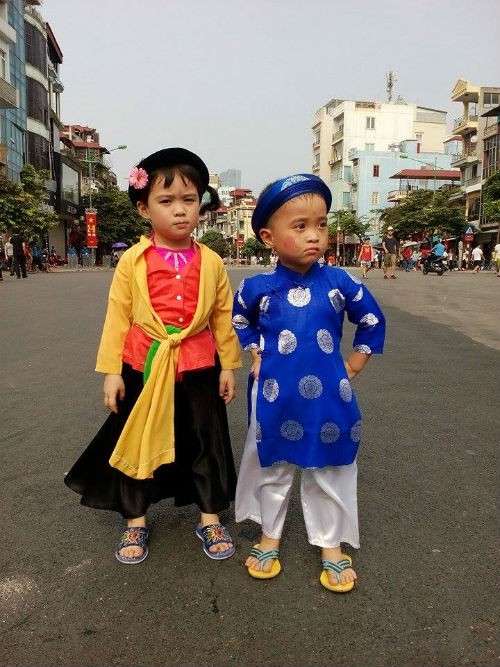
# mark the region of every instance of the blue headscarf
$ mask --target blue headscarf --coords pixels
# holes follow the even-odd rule
[[[332,199],[331,191],[322,179],[312,174],[305,173],[293,175],[277,181],[260,197],[252,216],[252,228],[257,238],[260,239],[260,230],[265,227],[272,214],[285,203],[293,198],[304,194],[311,193],[319,194],[324,199],[326,204],[327,212],[330,210]]]

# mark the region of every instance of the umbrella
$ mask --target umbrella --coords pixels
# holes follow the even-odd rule
[[[403,243],[401,247],[403,248],[411,246],[416,246],[420,245],[421,242],[415,242],[409,241],[404,243]]]
[[[128,246],[128,244],[124,242],[116,242],[112,244],[112,248],[115,249],[120,249],[127,248]]]

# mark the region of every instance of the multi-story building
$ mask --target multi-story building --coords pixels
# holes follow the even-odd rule
[[[89,196],[90,200],[93,195],[112,185],[117,185],[117,175],[112,171],[110,162],[105,158],[111,152],[104,146],[100,144],[99,134],[95,128],[79,125],[65,125],[61,132],[60,138],[66,149],[64,153],[75,157],[83,166],[82,195]]]
[[[312,126],[312,171],[326,182],[332,190],[332,210],[347,209],[351,207],[351,186],[352,166],[349,156],[349,151],[356,149],[367,153],[388,151],[408,138],[416,140],[421,151],[432,153],[442,152],[446,131],[446,112],[406,103],[400,98],[394,102],[359,101],[334,99],[316,111]]]
[[[9,180],[19,181],[22,167],[26,160],[26,90],[24,20],[24,0],[0,0],[0,170]]]
[[[450,186],[460,179],[460,171],[450,171],[451,156],[440,152],[421,152],[418,140],[407,140],[393,147],[393,151],[365,151],[354,148],[349,151],[348,157],[352,164],[352,171],[350,175],[351,195],[350,209],[358,216],[370,224],[368,234],[373,242],[378,242],[380,234],[379,211],[384,208],[400,201],[406,197],[409,191],[416,189],[439,190]],[[395,179],[399,179],[399,185],[395,183]]]
[[[496,145],[498,151],[498,138],[494,139],[496,131],[494,124],[488,123],[489,116],[484,114],[500,105],[500,87],[486,87],[474,85],[460,78],[452,89],[451,100],[462,104],[462,114],[453,121],[453,132],[462,138],[462,147],[452,158],[452,166],[461,170],[461,199],[464,204],[467,221],[483,233],[476,240],[492,245],[492,233],[496,235],[496,230],[487,229],[481,225],[481,190],[485,175],[483,171],[483,165],[489,174],[498,158],[494,157]],[[487,156],[485,156],[485,147],[487,147]]]
[[[234,169],[229,169],[219,174],[221,186],[229,187],[233,189],[237,188],[241,188],[241,170],[232,168]]]

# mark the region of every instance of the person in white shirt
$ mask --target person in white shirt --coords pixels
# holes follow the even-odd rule
[[[476,245],[472,251],[473,269],[473,273],[477,274],[479,273],[484,256],[483,252],[480,246]]]
[[[496,266],[496,276],[500,278],[500,243],[496,243],[494,250],[494,254]]]

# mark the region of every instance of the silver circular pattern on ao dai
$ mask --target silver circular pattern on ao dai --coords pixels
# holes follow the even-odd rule
[[[353,442],[360,442],[361,438],[362,425],[362,421],[358,420],[351,428],[350,432],[350,436]]]
[[[300,286],[289,290],[287,297],[288,302],[292,305],[298,307],[303,307],[308,305],[311,299],[311,293],[309,288],[304,288]]]
[[[297,346],[297,340],[295,335],[290,330],[284,329],[279,333],[278,340],[278,350],[280,354],[285,355],[292,354],[290,353],[294,352]]]
[[[363,344],[359,344],[354,347],[354,351],[363,354],[372,354],[371,348],[367,345]]]
[[[352,401],[352,388],[349,381],[346,379],[342,379],[339,384],[339,392],[340,396],[345,403]]]
[[[262,297],[259,304],[259,309],[261,314],[263,313],[267,313],[269,306],[270,298],[267,294],[266,296]]]
[[[333,339],[329,331],[325,329],[319,329],[316,336],[319,348],[326,354],[331,354],[334,349],[334,344]]]
[[[340,436],[340,428],[333,422],[326,422],[322,427],[320,433],[320,438],[322,442],[326,444],[330,444],[338,440]]]
[[[344,309],[345,303],[345,298],[343,294],[337,289],[333,289],[327,294],[334,308],[336,313],[340,312]]]
[[[379,323],[379,319],[372,313],[368,313],[362,317],[359,323],[360,325],[369,326],[373,326]]]
[[[249,320],[239,313],[232,318],[232,323],[235,329],[244,329],[248,327],[249,325]]]
[[[356,302],[361,300],[363,296],[363,289],[361,286],[358,291],[354,297],[353,296],[353,301]]]
[[[280,429],[280,433],[282,437],[288,440],[292,441],[296,441],[300,440],[304,436],[304,432],[303,428],[300,423],[294,420],[288,420],[283,422]]]
[[[300,394],[303,398],[310,399],[315,399],[320,397],[323,391],[323,386],[321,380],[317,376],[311,375],[307,375],[302,378],[299,382],[298,389]]]
[[[279,385],[276,379],[270,378],[271,379],[266,379],[263,385],[263,395],[266,400],[270,402],[274,402],[278,398],[279,392]]]

